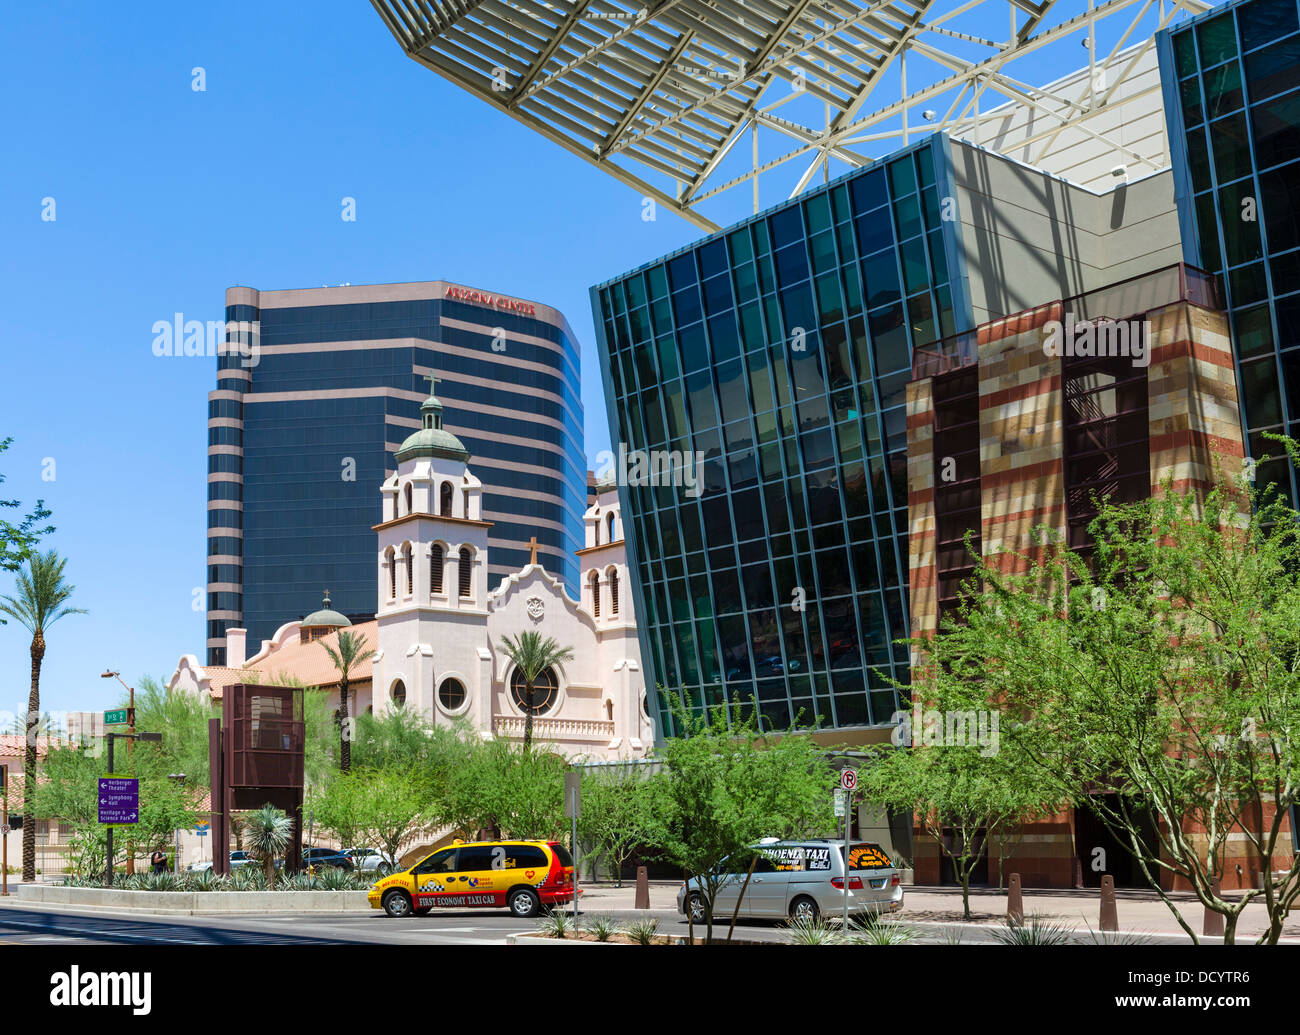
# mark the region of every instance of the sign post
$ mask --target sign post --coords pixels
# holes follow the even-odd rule
[[[857,783],[857,771],[849,766],[841,770],[840,783],[844,800],[844,841],[843,864],[843,932],[847,936],[849,920],[849,881],[851,818],[852,793]]]
[[[578,914],[579,882],[579,873],[577,835],[577,823],[580,813],[581,792],[580,794],[581,775],[578,771],[572,770],[565,773],[565,815],[571,819],[571,842],[573,858],[573,885],[574,889],[573,902],[573,916],[576,928]]]
[[[111,888],[113,876],[113,825],[137,824],[139,812],[139,788],[138,779],[131,777],[121,777],[112,775],[114,767],[114,733],[106,733],[109,777],[100,777],[98,784],[98,821],[106,826],[107,845],[105,877],[105,888]]]
[[[0,764],[0,841],[2,845],[0,849],[0,895],[8,897],[7,867],[7,845],[9,828],[7,804],[7,786],[8,764]]]

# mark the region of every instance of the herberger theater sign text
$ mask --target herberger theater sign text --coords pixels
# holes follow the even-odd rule
[[[530,316],[536,315],[536,308],[534,304],[475,290],[449,286],[446,293],[446,297],[453,300],[470,302],[493,307],[499,309]]]

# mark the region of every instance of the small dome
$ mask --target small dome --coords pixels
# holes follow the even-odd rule
[[[467,462],[471,456],[457,437],[442,427],[442,404],[432,393],[421,406],[422,418],[422,427],[407,437],[395,454],[398,463],[421,457],[440,458]]]
[[[352,623],[348,618],[330,607],[331,601],[326,590],[322,609],[312,613],[301,621],[300,626],[304,628],[311,628],[326,627],[339,628],[350,627]]]

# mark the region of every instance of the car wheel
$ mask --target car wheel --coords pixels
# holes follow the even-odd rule
[[[791,919],[797,922],[808,923],[815,922],[819,916],[819,908],[817,904],[812,898],[805,896],[799,896],[791,903],[790,910]]]
[[[392,867],[385,863],[381,863],[376,867],[376,871],[377,876],[382,877],[388,876],[393,872]]]
[[[520,888],[511,892],[508,897],[508,903],[511,913],[515,916],[521,918],[530,918],[536,916],[540,910],[540,900],[536,892],[528,888]]]
[[[706,905],[703,896],[699,893],[692,893],[689,898],[689,902],[688,907],[690,911],[692,921],[695,923],[706,923]]]
[[[395,890],[385,894],[382,900],[382,905],[387,915],[394,918],[402,918],[411,915],[413,911],[412,903],[406,892]]]

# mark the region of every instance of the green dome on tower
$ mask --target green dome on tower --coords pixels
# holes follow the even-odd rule
[[[346,616],[332,609],[328,590],[326,590],[322,609],[312,613],[304,618],[299,627],[306,628],[330,627],[337,628],[350,627],[352,623]]]
[[[421,406],[422,427],[405,439],[395,455],[398,462],[424,457],[439,458],[467,462],[471,455],[456,436],[443,428],[442,423],[443,404],[432,393],[433,386],[439,379],[430,374],[431,393]]]

